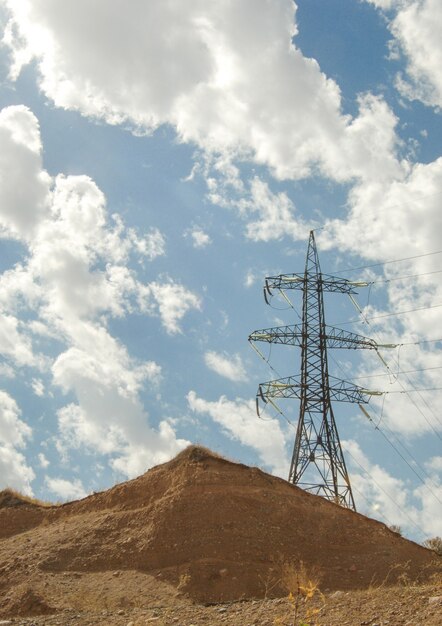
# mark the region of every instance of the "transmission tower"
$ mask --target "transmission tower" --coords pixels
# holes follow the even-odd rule
[[[302,325],[283,326],[255,331],[249,336],[249,340],[261,356],[260,351],[253,345],[256,341],[301,347],[301,374],[259,384],[257,396],[257,411],[259,416],[259,402],[270,403],[281,413],[273,398],[295,398],[300,400],[299,418],[288,480],[302,488],[348,508],[356,510],[350,482],[345,463],[331,401],[367,403],[370,395],[376,394],[346,381],[329,376],[327,348],[372,349],[376,350],[380,347],[375,341],[325,324],[323,292],[334,292],[352,295],[356,292],[355,287],[368,285],[363,282],[355,282],[321,273],[314,232],[310,231],[304,274],[285,274],[265,278],[264,296],[268,305],[272,290],[298,289],[302,291]]]

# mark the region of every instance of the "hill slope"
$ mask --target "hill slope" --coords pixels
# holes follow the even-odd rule
[[[37,613],[65,606],[80,607],[86,600],[105,607],[110,601],[125,606],[134,602],[159,603],[167,597],[183,604],[187,601],[180,593],[203,603],[264,596],[271,588],[274,595],[284,593],[278,583],[282,562],[303,563],[307,569],[321,572],[321,589],[358,589],[386,580],[391,583],[404,574],[411,579],[427,580],[433,571],[434,553],[401,537],[382,524],[305,492],[258,469],[227,461],[200,447],[191,446],[170,462],[153,468],[140,477],[79,501],[48,508],[25,502],[11,505],[0,495],[0,528],[4,537],[0,542],[0,613],[13,614],[21,604],[28,606],[27,612]]]

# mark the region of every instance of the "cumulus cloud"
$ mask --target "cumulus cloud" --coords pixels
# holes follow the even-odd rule
[[[218,374],[235,382],[243,382],[247,380],[247,374],[241,359],[240,355],[236,354],[232,356],[225,354],[221,354],[214,351],[209,351],[205,353],[204,358],[207,367],[214,371]]]
[[[142,311],[158,318],[169,333],[180,333],[180,324],[187,311],[200,308],[200,299],[183,285],[170,277],[161,282],[142,283],[128,262],[134,257],[151,261],[165,253],[165,239],[159,230],[154,228],[141,235],[133,228],[127,229],[120,217],[108,217],[105,196],[89,176],[49,176],[42,167],[40,134],[37,120],[30,110],[20,106],[7,108],[0,113],[0,131],[5,139],[1,157],[7,165],[6,175],[0,177],[0,222],[4,237],[19,239],[26,251],[26,259],[0,275],[0,350],[13,367],[28,366],[52,374],[52,383],[66,393],[74,394],[76,401],[59,410],[60,450],[65,454],[72,445],[85,445],[113,455],[112,464],[121,471],[132,474],[173,455],[186,444],[164,419],[156,430],[149,425],[148,414],[141,406],[139,394],[146,385],[155,386],[161,382],[161,367],[153,361],[132,359],[125,346],[114,338],[108,328],[108,319]],[[30,481],[34,474],[26,471],[23,456],[14,449],[22,446],[27,427],[17,416],[13,421],[16,434],[21,427],[22,439],[8,442],[10,462]],[[33,377],[30,384],[36,395],[42,395],[46,389],[40,377]],[[49,354],[35,353],[34,340],[37,346],[43,336],[50,344]],[[16,173],[16,184],[10,185],[7,172]],[[31,319],[25,324],[19,320],[24,315]],[[24,198],[23,189],[29,189],[29,194]]]
[[[395,524],[412,533],[419,532],[423,539],[427,536],[432,536],[440,531],[440,521],[442,514],[442,485],[433,479],[426,479],[424,484],[420,485],[417,489],[411,490],[406,482],[393,476],[378,464],[371,463],[356,441],[343,441],[343,447],[348,460],[351,471],[351,480],[354,488],[359,510],[371,516],[382,520],[389,525]]]
[[[63,500],[74,500],[84,498],[87,494],[80,480],[78,479],[69,480],[61,478],[54,478],[46,477],[45,480],[46,485],[50,492],[51,492]]]
[[[201,310],[201,301],[199,297],[169,277],[165,277],[163,282],[154,281],[140,288],[139,297],[141,309],[154,315],[159,315],[168,333],[174,334],[182,332],[178,323],[188,311],[192,309]]]
[[[429,163],[410,165],[407,175],[393,183],[379,182],[354,186],[349,195],[349,214],[345,220],[329,220],[317,235],[319,249],[339,248],[341,252],[360,254],[370,262],[387,261],[376,268],[377,274],[366,274],[365,279],[377,281],[358,298],[367,322],[361,330],[362,334],[368,334],[380,342],[406,344],[394,351],[382,351],[383,360],[388,363],[391,372],[397,372],[399,381],[394,385],[383,384],[380,390],[388,388],[396,394],[385,397],[384,416],[389,426],[408,435],[442,431],[442,424],[436,408],[441,398],[436,370],[427,369],[438,365],[438,343],[425,340],[439,338],[436,330],[441,324],[442,287],[440,281],[440,251],[442,247],[442,222],[439,199],[442,192],[442,158]],[[362,373],[375,375],[388,372],[383,362],[366,354]],[[343,273],[345,277],[358,278],[362,272]],[[419,369],[427,371],[401,375],[402,371]],[[433,389],[433,391],[416,393],[415,389]],[[362,320],[355,310],[355,320]],[[336,318],[329,323],[345,321]],[[399,259],[403,261],[391,263],[387,262]]]
[[[194,248],[204,248],[212,243],[210,236],[201,228],[196,226],[191,229],[185,232],[186,236],[189,236],[192,240],[192,244]]]
[[[32,430],[20,417],[21,413],[15,401],[9,394],[4,391],[0,390],[0,473],[3,485],[17,489],[29,495],[32,495],[31,483],[35,477],[33,470],[27,463],[25,456],[20,450],[24,449],[28,441],[32,434]]]
[[[31,428],[19,418],[20,411],[15,401],[10,395],[5,392],[0,390],[0,409],[1,413],[0,430],[0,438],[3,443],[14,446],[20,447],[24,447],[27,439],[31,436],[32,432]]]
[[[43,397],[45,393],[45,389],[43,381],[40,379],[33,378],[35,379],[32,379],[31,384],[33,391],[38,397]]]
[[[275,474],[284,476],[287,472],[288,462],[285,446],[285,435],[280,426],[279,422],[275,419],[265,421],[259,420],[256,414],[255,402],[251,400],[236,399],[235,401],[228,400],[225,396],[221,396],[218,401],[211,402],[197,396],[196,392],[190,391],[187,395],[187,399],[190,409],[195,413],[208,415],[217,423],[221,425],[226,434],[244,445],[252,447],[258,454],[264,464],[272,469]]]
[[[25,334],[22,323],[14,316],[5,314],[0,317],[0,352],[6,357],[10,359],[19,366],[26,365],[31,365],[35,364],[35,360],[33,352],[31,338]]]
[[[390,29],[394,37],[394,44],[406,57],[407,64],[405,77],[399,73],[396,84],[401,93],[407,98],[419,100],[430,106],[440,107],[442,103],[442,78],[440,70],[442,63],[442,46],[440,34],[442,26],[442,6],[438,0],[409,0],[405,2],[401,0],[365,0],[374,4],[381,9],[395,10],[395,14],[390,23]]]
[[[438,472],[442,472],[442,456],[435,456],[437,457],[432,457],[428,462],[427,466],[432,470]]]
[[[6,235],[19,238],[28,238],[34,233],[37,226],[48,210],[50,190],[50,178],[41,168],[41,146],[38,122],[34,115],[25,106],[10,106],[0,111],[0,140],[2,147],[0,158],[0,177],[1,215],[0,226]]]
[[[129,229],[129,237],[138,253],[146,257],[150,260],[152,260],[159,256],[163,256],[165,254],[166,242],[163,234],[156,228],[152,228],[146,235],[140,236],[135,229]]]
[[[0,471],[2,479],[2,486],[15,489],[27,495],[33,495],[31,484],[35,477],[35,473],[28,463],[23,453],[11,446],[5,445],[0,440]]]
[[[186,7],[176,1],[132,4],[129,8],[118,0],[111,11],[104,0],[95,2],[93,12],[84,1],[47,2],[23,0],[19,3],[7,1],[10,17],[6,40],[12,52],[11,76],[16,76],[23,64],[35,59],[41,78],[41,89],[56,105],[115,123],[131,123],[137,132],[148,132],[162,124],[172,124],[181,140],[198,145],[200,161],[190,177],[200,173],[206,178],[211,202],[236,210],[245,222],[245,235],[252,241],[267,242],[288,237],[295,240],[304,239],[315,222],[306,222],[286,193],[272,191],[272,183],[257,175],[245,183],[237,164],[245,159],[267,167],[274,178],[295,180],[317,175],[352,186],[350,223],[360,214],[363,233],[367,205],[383,201],[383,197],[410,179],[410,164],[399,156],[402,145],[397,132],[398,118],[380,95],[368,93],[358,95],[358,112],[353,116],[342,114],[340,90],[336,82],[326,77],[314,59],[305,58],[296,46],[296,4],[290,0],[247,0],[241,3],[209,3],[199,0]],[[145,291],[145,311],[160,315],[168,332],[178,333],[181,310],[175,296],[181,289],[157,283]],[[163,253],[164,241],[153,232],[148,241],[131,243],[151,256]],[[208,235],[199,226],[189,232],[197,248],[209,244]],[[198,297],[186,294],[183,307],[198,308]],[[365,240],[349,238],[355,251],[364,254]],[[377,0],[378,7],[403,9],[404,4]],[[115,31],[123,28],[125,36],[115,38]]]
[[[45,469],[50,465],[50,463],[49,461],[43,453],[39,453],[38,455],[38,459],[40,466],[41,467]]]
[[[163,123],[171,123],[183,141],[196,143],[208,153],[221,153],[250,158],[269,167],[278,178],[303,178],[315,168],[339,181],[348,181],[356,177],[384,178],[399,170],[391,151],[397,140],[393,131],[396,120],[383,101],[370,95],[361,97],[359,117],[342,116],[340,90],[336,83],[323,74],[315,60],[304,57],[296,45],[296,4],[290,0],[247,0],[241,3],[208,3],[201,0],[185,6],[176,1],[166,3],[158,1],[128,5],[119,0],[110,8],[105,0],[95,1],[93,11],[85,1],[69,0],[64,2],[33,0],[5,0],[10,12],[6,41],[12,52],[11,76],[16,77],[22,64],[35,57],[41,77],[41,89],[58,106],[115,123],[129,121],[137,128],[149,131]]]

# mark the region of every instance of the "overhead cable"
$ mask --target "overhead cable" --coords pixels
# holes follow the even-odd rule
[[[369,265],[351,268],[349,268],[342,270],[336,270],[331,273],[335,274],[340,274],[354,271],[358,271],[375,267],[378,267],[394,263],[421,258],[434,255],[441,254],[442,250],[412,256],[399,259],[390,260]]]

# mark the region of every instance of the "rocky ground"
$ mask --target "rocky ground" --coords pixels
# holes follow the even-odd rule
[[[302,491],[255,468],[232,463],[198,447],[191,447],[167,464],[158,466],[136,479],[84,499],[61,506],[44,506],[7,491],[0,493],[0,624],[107,624],[140,626],[146,624],[171,625],[314,625],[442,625],[442,560],[436,554],[401,537],[380,523]]]
[[[26,617],[12,617],[0,620],[0,624],[35,626],[45,625],[50,626],[78,625],[111,626],[213,626],[291,626],[295,624],[329,626],[422,626],[440,626],[442,622],[442,590],[440,585],[379,588],[361,591],[337,591],[306,600],[304,596],[300,601],[296,617],[296,599],[290,600],[288,598],[244,601],[208,606],[195,605],[191,603],[173,603],[168,606],[153,606],[148,609],[137,608],[125,609],[74,610],[67,608],[53,615]]]

